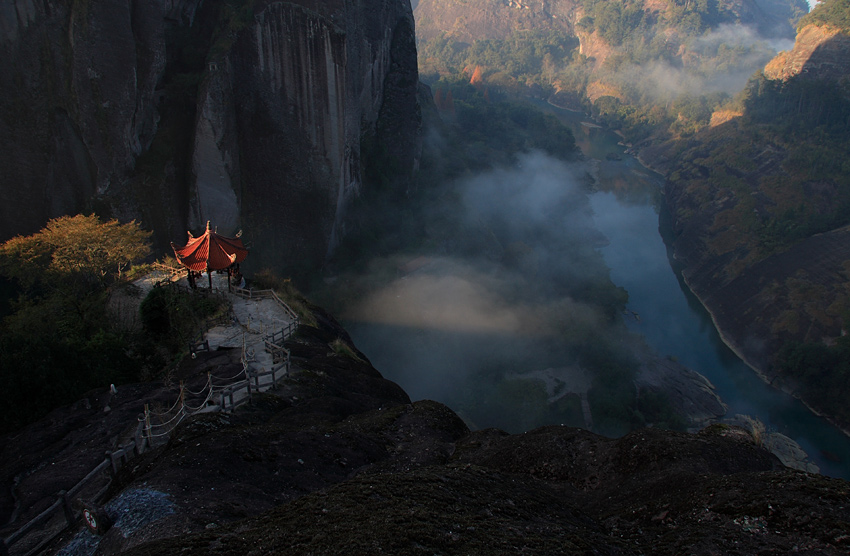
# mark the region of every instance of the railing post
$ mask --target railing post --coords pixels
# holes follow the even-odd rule
[[[143,422],[144,415],[140,414],[138,418],[139,420],[134,436],[134,451],[136,455],[141,455],[144,451],[144,437],[143,439],[144,421]]]
[[[152,433],[151,429],[150,414],[149,407],[146,403],[144,407],[145,415],[145,429],[147,438],[148,446],[153,446]]]
[[[118,469],[114,455],[112,451],[106,451],[105,456],[110,462],[110,475],[114,478],[118,471]]]
[[[67,491],[61,490],[58,494],[62,501],[62,506],[65,518],[68,524],[69,525],[73,525],[75,521],[75,517]]]

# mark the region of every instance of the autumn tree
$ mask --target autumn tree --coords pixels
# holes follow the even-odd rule
[[[130,265],[141,260],[150,253],[149,239],[152,233],[141,229],[135,221],[121,225],[117,220],[101,221],[96,215],[62,216],[49,221],[43,229],[30,236],[18,236],[5,242],[0,248],[0,273],[15,280],[27,290],[46,281],[75,279],[101,289],[119,278]]]
[[[29,236],[18,236],[0,245],[0,274],[10,279],[16,285],[17,297],[11,305],[14,310],[0,322],[0,382],[3,386],[6,411],[0,413],[0,432],[16,428],[43,415],[55,407],[71,401],[89,389],[138,379],[145,350],[132,334],[116,326],[107,305],[111,288],[130,265],[148,255],[150,233],[141,229],[136,222],[121,224],[114,220],[103,222],[97,216],[79,216],[52,219],[41,231]]]
[[[476,65],[470,79],[470,84],[477,87],[481,86],[484,82],[483,71],[481,65]]]

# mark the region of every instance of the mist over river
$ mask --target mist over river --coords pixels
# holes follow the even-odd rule
[[[603,351],[628,342],[629,330],[663,357],[668,357],[708,377],[729,409],[727,417],[744,414],[759,418],[770,432],[781,432],[797,442],[826,475],[850,479],[850,438],[806,409],[801,402],[766,385],[723,344],[706,311],[681,281],[662,238],[667,229],[663,213],[659,229],[659,202],[663,180],[623,152],[616,135],[591,124],[583,115],[541,104],[571,126],[578,145],[587,158],[594,159],[598,190],[586,196],[580,184],[584,166],[565,164],[535,153],[522,158],[514,167],[487,173],[463,184],[459,198],[450,199],[430,216],[437,237],[444,213],[456,211],[464,224],[455,235],[481,236],[471,248],[457,248],[449,236],[431,246],[370,261],[356,279],[368,284],[331,303],[356,344],[384,376],[399,383],[413,399],[435,399],[452,407],[473,427],[497,426],[513,433],[545,424],[592,425],[595,431],[610,435],[626,431],[592,422],[586,408],[592,377],[563,338],[582,334],[600,341],[615,338]],[[610,270],[610,282],[628,292],[627,310],[612,324],[598,308],[559,286],[592,275],[608,296],[612,290],[605,264]],[[512,244],[497,235],[504,229],[513,229]]]
[[[724,402],[729,406],[728,417],[745,414],[759,418],[770,431],[782,433],[799,443],[825,475],[850,479],[850,439],[837,428],[811,412],[799,401],[767,385],[723,343],[708,313],[688,288],[675,268],[676,263],[662,238],[671,232],[667,215],[657,195],[663,185],[663,178],[647,170],[634,157],[624,154],[616,134],[598,129],[582,134],[581,121],[587,121],[583,115],[549,107],[564,121],[570,123],[575,131],[578,144],[587,155],[599,159],[599,191],[590,196],[597,228],[610,239],[610,244],[601,249],[614,283],[625,288],[629,293],[627,326],[642,335],[653,348],[704,375],[713,383]],[[615,153],[621,160],[606,160],[608,153]]]

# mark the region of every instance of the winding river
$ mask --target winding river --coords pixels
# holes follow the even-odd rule
[[[629,291],[629,327],[644,336],[648,344],[661,354],[669,356],[706,376],[715,386],[719,395],[729,407],[728,415],[746,414],[759,418],[770,431],[782,433],[796,441],[826,475],[850,479],[850,439],[837,428],[811,412],[799,401],[767,385],[723,343],[707,312],[684,283],[663,237],[671,231],[667,217],[657,198],[664,179],[643,167],[635,158],[624,153],[615,134],[590,125],[582,114],[551,108],[553,112],[572,127],[585,156],[599,160],[599,191],[590,196],[597,227],[611,242],[600,250],[610,269],[613,282]]]
[[[515,412],[492,409],[500,388],[480,381],[472,385],[464,379],[477,369],[533,371],[568,382],[575,393],[588,392],[580,372],[567,367],[553,368],[552,358],[538,355],[548,348],[532,337],[516,335],[527,312],[505,302],[512,290],[509,282],[499,282],[500,272],[435,255],[412,255],[370,263],[369,269],[351,280],[374,280],[376,284],[363,289],[342,303],[340,315],[355,343],[385,376],[401,385],[413,399],[436,399],[458,410],[471,426],[495,426],[509,430],[525,430],[551,421],[538,410],[546,405],[516,396],[523,391],[511,390]],[[798,443],[825,475],[850,479],[850,437],[809,411],[801,402],[767,385],[722,342],[707,312],[684,284],[662,236],[670,230],[661,200],[663,178],[623,152],[618,136],[591,123],[583,114],[555,108],[541,102],[537,105],[552,112],[570,125],[585,156],[596,161],[598,191],[589,196],[593,215],[582,216],[609,240],[607,246],[599,247],[613,282],[629,292],[626,325],[662,356],[670,357],[707,377],[728,407],[728,418],[741,413],[761,420],[769,432],[782,433]],[[581,314],[566,300],[547,300],[570,314]],[[548,224],[557,236],[560,223]],[[566,423],[578,426],[589,423],[587,413],[581,423]],[[496,188],[490,175],[486,191]],[[508,180],[521,179],[507,170]],[[521,205],[510,205],[515,213]]]

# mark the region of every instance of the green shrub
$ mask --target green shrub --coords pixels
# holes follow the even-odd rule
[[[329,344],[329,346],[335,354],[342,355],[348,357],[357,361],[363,362],[363,359],[359,357],[351,346],[347,342],[340,338],[337,338]]]

